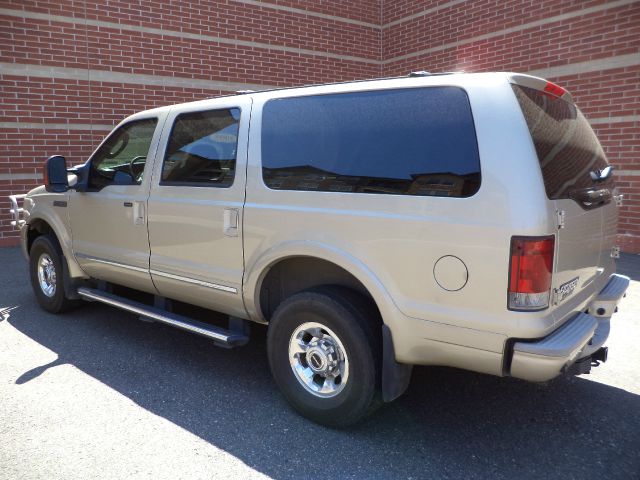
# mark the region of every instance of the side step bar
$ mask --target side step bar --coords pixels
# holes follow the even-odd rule
[[[78,294],[85,300],[101,302],[138,315],[156,321],[196,334],[212,339],[217,345],[230,348],[244,345],[249,342],[249,337],[243,333],[224,329],[201,322],[154,307],[106,292],[100,290],[84,287],[79,287]]]

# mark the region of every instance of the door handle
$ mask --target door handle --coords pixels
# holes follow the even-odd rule
[[[145,225],[145,201],[134,201],[133,204],[133,219],[134,225]],[[125,202],[125,206],[128,202]]]
[[[239,210],[234,208],[225,208],[223,216],[224,221],[223,226],[223,233],[227,236],[234,237],[238,236],[238,228],[239,214]]]

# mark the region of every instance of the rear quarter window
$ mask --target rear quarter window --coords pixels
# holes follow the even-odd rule
[[[263,108],[262,133],[262,167],[264,183],[271,189],[430,196],[468,197],[476,193],[480,185],[480,164],[474,124],[467,94],[459,87],[430,87],[422,88],[345,93],[269,100]]]

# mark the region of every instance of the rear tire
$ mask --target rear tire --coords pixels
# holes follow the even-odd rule
[[[66,297],[64,276],[66,271],[63,267],[64,257],[57,240],[54,236],[48,234],[37,237],[32,244],[29,254],[29,265],[31,285],[39,305],[45,310],[51,313],[61,313],[77,306],[80,302],[76,300],[71,300]]]
[[[299,413],[310,420],[329,427],[344,427],[356,423],[381,405],[380,385],[381,381],[381,322],[377,310],[370,300],[353,291],[342,287],[326,286],[293,295],[280,304],[272,316],[267,337],[267,347],[270,366],[275,381],[286,398]]]

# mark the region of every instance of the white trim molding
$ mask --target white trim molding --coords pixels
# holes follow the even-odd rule
[[[411,58],[454,48],[484,40],[506,35],[536,27],[550,24],[573,18],[630,4],[637,3],[638,0],[618,0],[613,2],[603,4],[587,8],[576,10],[507,28],[490,32],[473,37],[461,39],[456,41],[428,48],[383,60],[382,64],[388,64]]]
[[[158,28],[98,20],[47,14],[38,12],[0,8],[0,15],[11,16],[26,19],[42,20],[46,21],[113,29],[121,31],[142,32],[150,34],[217,43],[229,45],[287,52],[303,55],[315,56],[379,65],[380,61],[376,59],[341,54],[323,51],[299,48],[276,44],[235,39],[231,38]]]
[[[630,115],[626,116],[605,117],[588,119],[589,123],[592,125],[613,124],[618,123],[629,123],[640,122],[640,115]]]
[[[84,131],[92,131],[96,130],[103,131],[111,131],[114,126],[103,124],[89,124],[81,123],[83,124],[71,123],[52,123],[22,122],[0,122],[0,129],[30,129],[53,130]]]
[[[0,173],[0,181],[5,181],[26,180],[42,180],[44,176],[40,173],[34,173]]]
[[[640,65],[640,52],[636,53],[598,59],[558,66],[535,70],[527,72],[531,75],[545,77],[560,77],[573,75],[603,70],[608,70],[618,68],[630,67]]]
[[[297,14],[331,20],[343,23],[347,23],[366,27],[379,30],[381,25],[349,18],[327,14],[315,11],[275,4],[254,0],[231,0],[234,2],[264,8],[272,9]]]
[[[15,63],[0,63],[0,72],[5,75],[26,76],[67,79],[89,81],[133,84],[140,85],[168,86],[199,89],[214,90],[225,92],[233,92],[239,90],[263,90],[275,87],[268,85],[221,81],[180,77],[118,72],[103,70],[87,69]]]
[[[396,25],[429,15],[441,10],[447,9],[460,4],[465,3],[470,0],[454,0],[449,2],[438,5],[392,21],[382,25],[382,29],[387,29]]]

